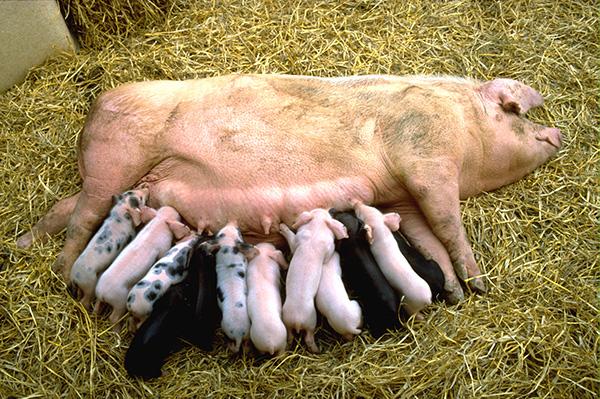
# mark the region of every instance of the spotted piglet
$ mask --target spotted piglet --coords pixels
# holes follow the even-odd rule
[[[213,240],[201,244],[208,253],[216,253],[217,293],[218,303],[222,312],[221,328],[229,340],[229,349],[235,353],[239,352],[241,345],[248,342],[250,327],[250,321],[247,308],[247,284],[246,277],[248,260],[253,258],[257,253],[257,249],[243,241],[241,234],[235,223],[230,222],[218,232]]]
[[[179,283],[185,279],[189,268],[190,260],[196,245],[199,241],[201,236],[194,233],[183,239],[169,250],[164,257],[160,258],[140,281],[136,283],[130,291],[127,298],[127,308],[132,317],[130,327],[135,331],[140,325],[151,313],[155,302],[168,290],[171,285]]]
[[[114,325],[126,312],[127,296],[133,285],[143,277],[157,259],[165,255],[171,247],[174,236],[180,238],[188,234],[190,230],[180,222],[180,216],[174,208],[166,206],[157,211],[148,207],[143,207],[141,212],[142,222],[147,223],[137,236],[119,255],[108,269],[101,275],[95,290],[97,299],[95,311],[99,312],[103,304],[109,304],[113,309],[109,319]]]
[[[288,331],[288,339],[292,339],[293,333],[304,333],[304,341],[311,352],[318,353],[319,349],[315,343],[314,336],[317,320],[317,314],[314,301],[318,290],[323,264],[329,260],[334,252],[334,238],[341,239],[347,236],[346,229],[342,224],[331,217],[327,210],[318,208],[308,212],[302,212],[292,227],[297,229],[296,235],[284,224],[280,224],[280,232],[286,239],[293,254],[286,278],[286,298],[283,305],[282,313],[284,323]]]
[[[160,299],[155,302],[152,312],[137,331],[127,351],[124,364],[129,375],[144,378],[154,378],[161,375],[161,368],[169,354],[175,352],[184,346],[183,340],[192,344],[204,350],[211,350],[216,329],[221,317],[216,298],[216,280],[215,257],[197,248],[193,254],[187,275],[182,282],[171,286]]]
[[[351,340],[353,337],[361,332],[360,328],[362,325],[362,309],[356,300],[350,300],[341,277],[340,255],[335,251],[330,259],[324,263],[318,289],[315,300],[316,306],[319,311],[327,320],[330,326],[347,340]]]
[[[145,205],[148,195],[148,188],[128,191],[118,196],[113,197],[114,205],[110,213],[74,264],[70,274],[70,290],[76,299],[80,299],[82,304],[89,309],[95,297],[95,289],[98,277],[109,266],[122,250],[136,235],[136,227],[141,224],[140,213],[140,207]]]
[[[248,293],[247,299],[248,305],[248,313],[251,321],[250,336],[252,342],[258,351],[262,353],[275,354],[282,354],[285,350],[287,339],[287,332],[282,320],[282,305],[280,285],[280,268],[287,269],[288,265],[282,253],[269,243],[259,243],[255,247],[259,253],[249,262],[247,275]]]
[[[420,310],[431,304],[432,298],[431,290],[427,282],[416,273],[402,254],[392,232],[399,229],[400,217],[397,213],[383,214],[377,209],[356,201],[354,208],[357,217],[362,220],[367,231],[367,238],[370,244],[371,251],[381,270],[392,287],[404,296],[403,306],[410,315],[418,314]]]

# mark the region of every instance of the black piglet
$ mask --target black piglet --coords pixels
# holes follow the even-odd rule
[[[339,253],[342,270],[342,278],[345,284],[355,295],[362,308],[366,325],[374,337],[379,337],[389,329],[394,329],[400,326],[399,311],[400,298],[387,281],[372,255],[367,241],[363,222],[355,216],[354,212],[339,212],[332,209],[330,212],[334,218],[342,223],[346,227],[349,237],[336,242],[336,249]]]
[[[172,286],[154,305],[153,310],[149,318],[144,322],[136,333],[125,356],[125,367],[129,375],[145,378],[154,378],[161,375],[161,369],[168,355],[180,349],[183,345],[181,338],[205,350],[211,350],[216,328],[220,320],[220,312],[217,305],[216,292],[216,273],[214,256],[205,254],[202,249],[196,249],[190,262],[190,266],[187,277],[180,283]]]

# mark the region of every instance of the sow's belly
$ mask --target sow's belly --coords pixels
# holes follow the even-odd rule
[[[286,182],[281,177],[277,183],[265,178],[259,182],[249,173],[228,174],[224,171],[207,179],[205,169],[196,165],[188,164],[158,166],[141,181],[147,183],[150,189],[149,205],[155,208],[166,205],[172,206],[177,209],[186,222],[197,229],[214,233],[230,221],[236,221],[247,240],[252,243],[263,242],[281,243],[281,237],[278,233],[280,222],[291,226],[301,212],[317,208],[334,208],[342,210],[349,209],[354,198],[368,203],[373,203],[378,199],[371,180],[365,176],[342,174],[338,177],[313,179],[306,175],[302,177],[295,175],[293,170],[281,171],[281,175],[295,177]]]

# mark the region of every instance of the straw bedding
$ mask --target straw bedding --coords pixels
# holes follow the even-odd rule
[[[599,94],[598,1],[509,0],[500,2],[457,0],[444,2],[358,1],[160,1],[60,0],[61,6],[84,46],[78,55],[61,55],[30,71],[26,81],[0,96],[0,188],[2,203],[0,210],[0,397],[190,397],[195,395],[215,397],[368,397],[477,398],[497,397],[592,398],[600,391],[598,371],[598,306],[599,250],[598,230]],[[458,306],[435,304],[426,313],[426,321],[413,323],[376,341],[367,333],[346,344],[325,327],[318,330],[317,339],[324,353],[312,356],[301,346],[293,346],[285,355],[272,359],[227,355],[219,337],[214,351],[208,354],[191,347],[171,357],[163,369],[164,376],[148,382],[128,379],[122,365],[130,335],[111,331],[107,319],[89,315],[67,295],[63,281],[50,268],[61,247],[64,234],[26,250],[18,250],[14,242],[57,200],[79,190],[75,145],[89,105],[100,92],[124,82],[155,79],[188,79],[235,72],[286,73],[325,76],[361,74],[449,74],[486,79],[500,76],[519,79],[539,90],[547,99],[546,105],[529,116],[535,121],[562,129],[565,143],[557,157],[513,185],[464,201],[462,215],[478,261],[489,281],[489,294],[468,297]]]

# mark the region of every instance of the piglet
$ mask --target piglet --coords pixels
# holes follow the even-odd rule
[[[370,244],[371,251],[379,266],[389,283],[400,293],[405,297],[402,305],[410,315],[418,314],[419,311],[431,303],[432,297],[430,286],[412,268],[400,251],[392,232],[399,229],[400,217],[397,213],[391,213],[383,214],[375,208],[356,201],[354,208],[357,217],[362,220],[365,225],[367,237]]]
[[[152,313],[142,324],[136,333],[127,351],[125,358],[125,367],[129,375],[147,378],[154,378],[161,375],[161,368],[167,356],[183,346],[182,339],[193,344],[204,350],[211,350],[214,339],[216,329],[221,317],[216,298],[216,280],[215,257],[197,248],[193,254],[187,275],[182,282],[171,286],[160,299],[155,302]],[[208,238],[204,236],[199,240],[203,241]]]
[[[163,256],[171,247],[174,233],[179,238],[189,234],[189,229],[180,222],[180,216],[174,208],[166,206],[157,211],[148,207],[142,208],[141,216],[144,223],[148,222],[133,241],[123,250],[108,269],[101,275],[95,290],[97,299],[95,311],[99,312],[103,304],[109,304],[113,309],[109,319],[114,325],[126,312],[127,296],[133,285],[143,277],[157,259]]]
[[[445,277],[438,263],[432,259],[427,259],[415,248],[411,246],[403,235],[398,231],[392,233],[393,234],[400,250],[411,266],[416,273],[427,282],[431,290],[433,300],[442,300],[446,293],[444,288],[445,282]]]
[[[379,337],[387,330],[392,330],[400,326],[399,310],[400,304],[400,298],[383,274],[372,254],[367,240],[363,222],[355,216],[354,212],[342,212],[331,210],[333,217],[345,226],[349,237],[336,243],[336,248],[340,255],[340,262],[342,270],[342,278],[347,287],[355,294],[363,312],[365,324],[374,337]]]
[[[113,198],[114,205],[110,213],[74,264],[70,274],[70,290],[75,298],[80,299],[83,306],[89,309],[95,297],[95,290],[98,277],[111,264],[121,251],[136,235],[136,228],[141,222],[139,208],[145,205],[149,190],[145,188],[128,191]]]
[[[287,331],[282,319],[282,304],[280,288],[280,268],[287,269],[288,265],[282,253],[269,243],[259,243],[255,247],[259,253],[249,262],[247,275],[248,293],[247,299],[248,313],[251,321],[250,336],[252,342],[258,351],[262,353],[267,353],[271,355],[284,353],[287,341]]]
[[[330,326],[347,340],[351,340],[353,337],[361,332],[360,328],[362,325],[362,311],[360,306],[357,301],[349,299],[348,294],[345,288],[341,277],[342,273],[340,263],[340,258],[338,253],[334,252],[330,259],[324,263],[318,289],[315,300],[316,306],[319,311],[327,320]]]
[[[201,236],[194,233],[192,233],[169,250],[164,257],[160,258],[140,281],[136,283],[130,291],[127,298],[127,308],[132,317],[130,326],[135,330],[149,316],[153,308],[155,301],[161,297],[171,285],[179,283],[185,278],[187,274],[192,253]]]
[[[241,345],[248,342],[250,327],[250,321],[247,308],[247,286],[246,277],[248,260],[253,258],[257,253],[256,249],[251,245],[245,243],[238,228],[234,222],[230,222],[218,232],[214,239],[203,243],[202,247],[209,253],[216,253],[217,295],[218,303],[222,312],[221,328],[229,340],[229,349],[235,353],[239,352]]]
[[[282,310],[283,320],[288,332],[288,339],[292,338],[294,332],[299,333],[304,332],[304,340],[309,350],[314,353],[318,353],[319,349],[315,343],[314,336],[317,320],[317,314],[314,301],[318,290],[323,264],[329,260],[334,252],[334,240],[347,237],[346,229],[341,223],[333,219],[326,209],[317,208],[309,212],[302,212],[292,227],[298,230],[295,235],[285,224],[280,224],[280,232],[286,239],[293,254],[286,278],[286,297]]]

